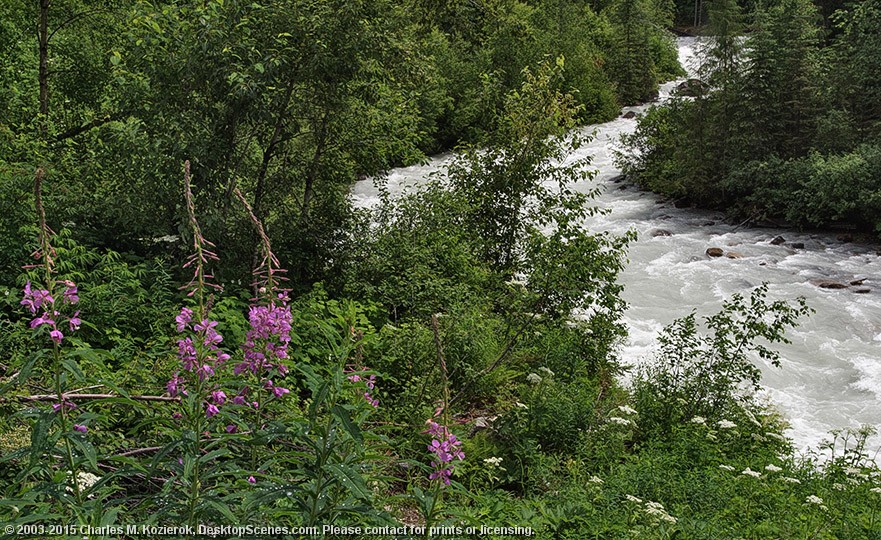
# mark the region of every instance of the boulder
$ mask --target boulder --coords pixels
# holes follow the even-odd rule
[[[627,119],[634,119],[637,117],[637,113],[633,111],[629,111],[622,115],[622,118]]]
[[[855,286],[862,285],[867,279],[867,277],[863,276],[855,276],[855,277],[851,282],[850,280],[850,285]]]
[[[676,86],[674,93],[677,95],[689,97],[696,97],[705,93],[708,87],[700,79],[688,79]]]
[[[871,292],[871,289],[863,287],[862,288],[858,288],[854,290],[855,293],[860,294],[866,294]]]
[[[803,249],[805,248],[805,244],[801,242],[794,242],[789,245],[794,249]]]
[[[722,249],[717,247],[711,247],[706,250],[706,254],[710,257],[721,257],[725,254],[724,253]]]
[[[786,241],[784,237],[778,235],[769,242],[772,245],[781,245],[785,243]]]
[[[739,259],[743,257],[742,253],[732,251],[725,254],[726,257],[730,259]]]
[[[811,280],[810,283],[820,288],[829,289],[844,289],[848,288],[848,285],[839,281],[829,280],[815,279],[817,280]]]
[[[844,243],[848,243],[853,242],[854,238],[852,234],[848,233],[844,233],[846,234],[841,234],[837,236],[837,240]]]
[[[671,232],[665,229],[655,229],[650,232],[652,237],[663,237],[672,236]]]

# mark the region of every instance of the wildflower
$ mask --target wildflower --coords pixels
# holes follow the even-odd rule
[[[237,426],[233,424],[229,424],[231,425],[227,425],[225,429],[227,433],[232,434],[237,432]]]
[[[554,375],[555,375],[553,371],[546,367],[543,366],[539,368],[539,371],[541,371],[545,373],[548,377],[554,377]]]
[[[689,421],[692,423],[696,424],[705,425],[707,420],[703,417],[699,416],[695,416]]]
[[[79,329],[82,322],[79,316],[80,311],[76,311],[73,316],[69,320],[69,326],[71,332],[75,331]]]
[[[210,418],[219,413],[219,410],[217,406],[213,404],[208,404],[206,408],[206,418]]]
[[[844,471],[845,471],[845,474],[852,476],[858,475],[863,471],[859,468],[851,467],[846,467]]]
[[[74,424],[73,429],[78,432],[83,433],[87,433],[88,429],[85,425],[79,424]]]
[[[620,405],[622,406],[618,406],[618,410],[625,414],[631,415],[635,415],[638,414],[636,410],[626,405]]]
[[[516,402],[515,405],[517,407],[522,409],[526,409],[530,408],[525,404],[520,402]]]
[[[68,401],[64,401],[61,403],[56,403],[52,405],[53,411],[57,413],[58,412],[64,410],[72,410],[78,407],[73,403]]]
[[[808,503],[818,505],[822,505],[824,501],[823,500],[823,499],[815,495],[808,495],[810,496],[806,497],[805,502]]]
[[[844,491],[846,489],[845,485],[844,485],[840,483],[833,483],[832,485],[833,489],[840,491]]]
[[[761,477],[761,473],[751,470],[749,467],[740,473],[743,475],[754,477],[756,478]]]
[[[227,398],[226,394],[222,390],[211,391],[211,398],[217,405],[222,406],[225,402]]]
[[[770,472],[778,472],[782,471],[782,468],[772,464],[768,464],[770,465],[766,465],[765,470],[769,471]]]
[[[63,293],[63,297],[66,302],[70,304],[75,304],[79,301],[78,292],[77,286],[72,282],[67,280],[62,281],[66,288]]]
[[[529,373],[526,378],[527,382],[531,384],[536,385],[542,382],[542,377],[535,373]]]
[[[439,424],[431,419],[427,423],[429,427],[425,432],[433,436],[431,443],[427,447],[430,452],[435,454],[437,461],[432,460],[431,465],[435,470],[429,475],[429,480],[437,480],[441,481],[446,485],[450,485],[450,479],[453,468],[452,462],[454,459],[463,460],[465,456],[460,447],[462,443],[449,431],[447,427]]]
[[[97,483],[101,478],[91,473],[83,471],[79,471],[75,476],[75,481],[81,492],[87,490]],[[72,492],[73,490],[69,485],[65,488],[68,492]],[[72,475],[72,472],[68,471],[68,475]]]
[[[791,477],[781,477],[781,480],[787,483],[796,484],[801,484],[801,482],[799,479]]]
[[[191,322],[193,313],[192,310],[184,306],[181,310],[180,314],[176,316],[175,320],[177,324],[176,327],[177,332],[183,332],[187,325]]]
[[[166,383],[166,388],[168,392],[171,397],[176,397],[179,393],[183,393],[182,389],[183,387],[183,379],[179,376],[179,372],[175,372],[171,379]]]
[[[249,483],[254,484],[256,483],[256,480],[254,476],[249,476],[247,480]]]
[[[785,443],[786,439],[783,435],[776,433],[772,432],[768,432],[764,434],[767,438],[771,438],[780,441]]]
[[[874,493],[881,494],[881,487],[874,487],[869,490],[869,491]]]
[[[642,504],[643,500],[639,498],[628,494],[629,495],[625,495],[625,498],[629,501],[638,504]]]
[[[63,335],[59,330],[55,329],[50,332],[50,337],[56,344],[60,344],[62,341],[64,336]]]
[[[611,417],[607,420],[611,423],[612,423],[625,426],[632,424],[630,420],[619,417]]]
[[[491,458],[487,458],[483,459],[484,462],[491,466],[498,466],[502,463],[503,459],[500,457],[489,457]]]
[[[732,466],[724,464],[720,464],[719,467],[721,469],[727,471],[735,471],[736,469]]]
[[[590,477],[588,481],[591,483],[598,484],[603,484],[604,482],[602,479],[594,475]]]
[[[727,420],[721,420],[717,424],[720,429],[728,429],[738,427],[736,426],[738,425],[731,421]]]

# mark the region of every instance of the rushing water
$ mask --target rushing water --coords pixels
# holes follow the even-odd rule
[[[620,353],[623,363],[633,365],[652,355],[658,331],[673,320],[695,310],[702,315],[717,312],[723,300],[735,292],[748,293],[752,287],[768,281],[771,299],[790,299],[803,295],[817,312],[788,334],[793,344],[781,346],[782,364],[778,369],[757,359],[768,395],[792,425],[789,433],[799,448],[816,447],[830,430],[867,424],[881,427],[881,259],[874,248],[841,242],[834,236],[755,228],[746,229],[722,222],[722,216],[709,212],[675,208],[650,193],[642,192],[613,181],[621,172],[612,162],[621,134],[632,132],[637,121],[620,117],[604,124],[582,128],[585,134],[593,134],[593,140],[579,149],[577,157],[589,156],[597,174],[592,183],[577,187],[585,190],[599,185],[603,192],[594,203],[610,212],[590,219],[589,228],[622,233],[632,229],[638,231],[639,239],[628,248],[629,264],[620,278],[629,307],[625,315],[630,337]],[[396,169],[390,172],[385,186],[392,195],[424,182],[428,174],[443,167],[450,156],[437,156],[427,164]],[[352,195],[356,206],[371,206],[379,200],[379,192],[369,179],[355,184]],[[817,288],[810,280],[831,279],[846,283],[865,278],[862,286],[836,290]],[[679,39],[680,61],[689,68],[694,55],[694,39]],[[708,258],[704,253],[709,246],[741,254],[741,258]],[[660,100],[667,98],[676,83],[662,85]],[[788,243],[774,246],[768,241],[781,234]],[[667,236],[652,236],[659,228],[671,233]],[[791,249],[788,244],[802,242],[805,249]],[[645,106],[624,108],[640,113]],[[869,293],[854,293],[859,288],[870,288]]]

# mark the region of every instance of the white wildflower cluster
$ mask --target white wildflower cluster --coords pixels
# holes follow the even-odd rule
[[[544,373],[549,377],[554,377],[554,375],[555,375],[553,371],[546,367],[543,366],[539,368],[539,372],[540,371]]]
[[[670,523],[676,523],[677,519],[669,514],[664,508],[662,504],[657,502],[649,501],[645,503],[644,511],[658,522],[662,521]]]
[[[98,482],[101,478],[89,472],[79,471],[76,475],[76,479],[77,485],[80,491],[86,491]],[[69,492],[73,492],[72,486],[66,486],[66,490]]]
[[[786,442],[787,439],[782,435],[778,433],[772,432],[768,432],[764,435],[768,438],[774,439],[779,441],[782,442]]]
[[[613,423],[618,425],[627,426],[631,424],[631,421],[627,419],[613,416],[608,419],[608,423]]]
[[[881,487],[874,487],[869,490],[869,491],[874,493],[881,494]]]
[[[724,464],[720,464],[719,467],[721,469],[727,471],[734,471],[736,470],[735,467],[728,465]]]
[[[717,423],[717,426],[721,429],[729,429],[737,427],[737,424],[733,422],[726,419],[723,419]]]
[[[604,482],[602,479],[597,476],[593,475],[589,478],[588,482],[595,484],[603,484]]]
[[[488,458],[484,458],[483,461],[488,465],[492,467],[499,467],[502,462],[503,461],[501,457],[490,457]]]
[[[833,489],[840,491],[844,491],[846,488],[847,487],[843,484],[839,483],[833,483],[832,486]]]
[[[823,499],[818,496],[814,495],[809,495],[805,500],[806,503],[816,505],[823,510],[829,510],[823,503],[824,503]]]
[[[783,476],[781,479],[784,482],[794,484],[801,484],[800,480],[796,478]]]
[[[522,409],[526,409],[530,408],[525,404],[520,402],[516,402],[515,405],[517,407]]]
[[[697,424],[704,425],[706,424],[706,420],[704,417],[700,416],[695,416],[689,421],[692,423]]]
[[[629,406],[625,405],[620,405],[622,406],[618,406],[618,410],[622,413],[628,415],[637,415],[638,413],[636,410]]]
[[[538,384],[542,382],[543,378],[536,373],[531,373],[527,375],[526,380],[531,384],[537,385]]]
[[[643,500],[639,498],[628,494],[624,497],[629,501],[638,504],[642,504]]]
[[[761,477],[761,473],[756,471],[751,470],[748,466],[744,471],[741,472],[742,475],[744,475],[757,478]]]
[[[782,468],[777,466],[773,464],[768,464],[764,469],[770,472],[778,472],[782,471]]]

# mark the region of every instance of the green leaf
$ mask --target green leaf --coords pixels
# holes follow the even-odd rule
[[[360,474],[349,466],[344,464],[330,464],[324,466],[324,470],[329,473],[344,487],[353,495],[357,498],[364,499],[369,499],[371,494]]]
[[[360,443],[363,441],[363,435],[358,425],[352,422],[352,420],[348,410],[340,404],[336,404],[331,409],[333,413],[340,421],[345,429],[350,435],[354,439]]]

